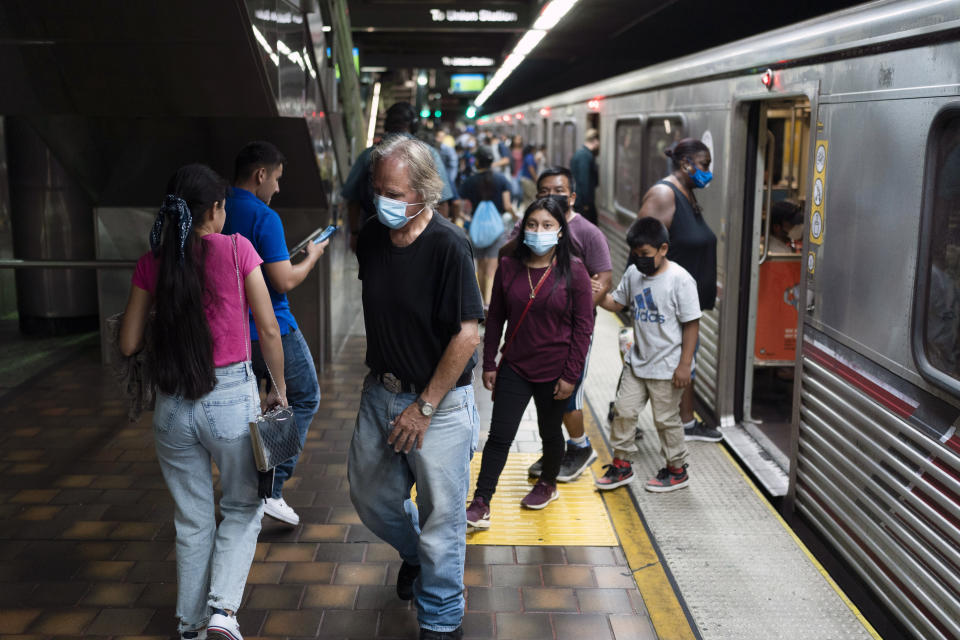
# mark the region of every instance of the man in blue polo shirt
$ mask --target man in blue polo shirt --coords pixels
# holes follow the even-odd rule
[[[313,358],[292,314],[286,293],[303,282],[319,259],[329,241],[318,244],[307,243],[305,258],[294,265],[290,261],[283,226],[278,214],[268,206],[272,197],[278,193],[285,158],[275,146],[268,142],[251,142],[240,151],[235,161],[235,180],[232,194],[226,199],[226,220],[222,234],[239,233],[249,239],[262,259],[264,274],[282,336],[284,355],[284,376],[287,387],[287,399],[293,411],[303,444],[320,400],[320,392]],[[298,456],[276,467],[272,497],[265,502],[265,514],[292,525],[299,524],[299,516],[282,498],[282,485],[292,475]],[[255,327],[251,318],[250,325],[253,367],[258,379],[269,379],[267,368],[262,356]]]

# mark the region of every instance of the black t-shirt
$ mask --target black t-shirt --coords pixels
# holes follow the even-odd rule
[[[662,180],[657,184],[665,184],[674,191],[676,207],[669,232],[668,260],[676,262],[690,273],[696,281],[701,310],[714,309],[717,291],[717,238],[705,221],[701,213],[695,209],[683,193],[668,180]]]
[[[461,229],[434,212],[432,219],[413,243],[405,247],[394,246],[389,237],[389,229],[380,223],[372,221],[364,227],[358,241],[359,277],[362,281],[362,300],[367,339],[366,365],[377,374],[392,373],[403,381],[423,388],[429,383],[451,338],[461,330],[461,321],[484,318],[482,300],[476,278],[470,242]],[[478,357],[474,353],[464,370],[464,374],[474,368]]]

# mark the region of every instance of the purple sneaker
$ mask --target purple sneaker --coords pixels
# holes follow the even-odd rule
[[[469,526],[479,529],[488,529],[490,526],[490,508],[485,499],[479,496],[475,496],[473,500],[467,508],[466,513],[467,522]]]
[[[521,506],[532,509],[543,509],[551,502],[559,498],[559,493],[556,486],[548,484],[542,481],[538,481],[530,492],[525,496],[521,502]]]

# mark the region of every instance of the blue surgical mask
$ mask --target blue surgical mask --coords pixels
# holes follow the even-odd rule
[[[380,222],[391,229],[399,229],[406,225],[408,221],[420,214],[425,208],[420,210],[415,215],[408,218],[405,213],[408,205],[424,204],[422,203],[409,203],[384,197],[377,194],[374,199],[377,211],[377,215]]]
[[[708,171],[704,171],[698,168],[693,172],[688,174],[697,188],[704,188],[713,178],[712,172]]]
[[[557,245],[559,236],[559,229],[552,231],[545,231],[541,232],[527,231],[524,232],[524,244],[532,250],[536,254],[540,256],[547,254],[553,248]]]

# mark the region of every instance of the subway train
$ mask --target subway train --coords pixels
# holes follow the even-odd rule
[[[478,130],[522,135],[525,142],[545,145],[548,163],[566,166],[589,128],[600,130],[598,211],[615,262],[614,284],[626,261],[625,230],[636,217],[645,190],[672,170],[663,149],[681,137],[698,137],[712,150],[714,182],[696,193],[705,218],[718,237],[718,302],[701,320],[695,388],[699,413],[721,427],[727,443],[788,513],[798,512],[826,539],[909,632],[918,638],[960,638],[960,321],[960,0],[870,3],[482,116]],[[780,199],[803,204],[802,250],[783,253],[771,249],[769,211]]]

